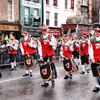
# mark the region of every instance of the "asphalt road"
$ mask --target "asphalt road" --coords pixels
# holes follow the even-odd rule
[[[51,82],[49,82],[49,87],[45,88],[41,87],[42,83],[43,85],[43,80],[42,80],[39,72],[39,68],[38,66],[34,69],[33,73],[33,77],[25,77],[21,76],[23,75],[25,71],[22,67],[20,70],[20,68],[14,71],[10,71],[9,69],[3,69],[2,72],[3,76],[0,80],[0,100],[100,100],[100,92],[98,93],[93,93],[92,91],[95,85],[94,79],[90,70],[90,73],[86,73],[83,75],[80,74],[81,67],[80,66],[79,71],[73,74],[73,79],[71,80],[66,80],[63,78],[65,74],[64,67],[63,69],[62,63],[58,62],[57,61],[56,65],[58,76],[56,80],[55,80],[56,82],[55,87],[52,87]]]

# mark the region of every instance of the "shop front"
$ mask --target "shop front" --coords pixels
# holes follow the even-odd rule
[[[13,33],[14,37],[18,40],[20,40],[21,32],[21,28],[20,24],[6,23],[0,23],[0,46],[4,44],[4,40],[7,35],[9,38],[9,34],[12,33]],[[8,48],[2,49],[1,47],[0,49],[0,66],[9,65],[10,63],[9,51]],[[19,54],[18,55],[19,57]]]
[[[21,32],[21,28],[20,24],[14,24],[10,23],[12,24],[4,23],[0,23],[0,37],[3,39],[1,39],[2,41],[5,36],[6,35],[10,36],[8,35],[12,32],[16,39],[19,40],[20,38]]]
[[[26,31],[29,32],[30,35],[34,37],[40,37],[42,35],[41,28],[42,27],[31,27],[23,26],[22,31]]]
[[[63,33],[62,31],[63,34],[68,34],[70,31],[70,34],[74,32],[76,32],[76,34],[78,34],[83,31],[90,31],[92,27],[92,25],[90,24],[62,24],[62,29]]]
[[[57,38],[60,36],[62,36],[62,32],[61,28],[51,27],[49,27],[49,33],[50,33],[56,37]]]

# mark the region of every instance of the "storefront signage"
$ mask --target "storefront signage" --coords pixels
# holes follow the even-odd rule
[[[30,35],[35,36],[41,36],[42,32],[41,34],[41,28],[39,27],[23,27],[23,31],[28,31]]]
[[[49,29],[49,32],[54,35],[61,35],[61,30],[57,29]]]
[[[36,3],[29,1],[27,1],[23,0],[22,3],[24,6],[36,8],[40,9],[41,8],[41,4],[40,3]]]
[[[0,25],[0,30],[7,31],[20,31],[19,26],[15,25]]]

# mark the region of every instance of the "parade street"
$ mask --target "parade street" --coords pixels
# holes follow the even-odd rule
[[[43,82],[42,79],[41,79],[39,71],[39,67],[38,66],[34,69],[32,77],[25,77],[21,76],[23,75],[25,71],[24,68],[20,68],[15,71],[11,71],[8,69],[3,69],[2,71],[3,75],[1,79],[0,80],[0,100],[100,100],[100,92],[96,93],[93,93],[92,91],[95,85],[93,77],[91,71],[90,73],[86,73],[83,75],[80,74],[80,70],[73,75],[73,79],[71,80],[64,80],[64,70],[62,64],[63,63],[57,62],[56,63],[57,70],[58,74],[58,78],[54,81],[56,81],[55,87],[52,87],[51,83],[49,81],[49,87],[45,88],[40,86],[44,83]]]

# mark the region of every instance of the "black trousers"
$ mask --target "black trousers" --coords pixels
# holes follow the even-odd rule
[[[100,64],[94,63],[92,63],[91,66],[92,73],[94,77],[98,77],[99,76],[99,72],[98,74]]]

